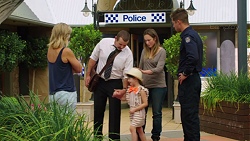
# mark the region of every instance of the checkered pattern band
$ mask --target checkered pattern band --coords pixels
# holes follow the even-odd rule
[[[106,14],[105,17],[106,15],[105,22],[108,23],[118,23],[118,14]]]
[[[106,13],[105,16],[105,23],[109,24],[124,23],[162,23],[166,22],[166,13],[164,12],[157,12],[153,13]]]
[[[165,22],[165,13],[152,13],[151,16],[152,16],[152,20],[150,21],[155,22]]]

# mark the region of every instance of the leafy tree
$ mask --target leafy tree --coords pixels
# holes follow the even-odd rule
[[[42,68],[46,68],[47,64],[47,52],[48,48],[47,45],[48,41],[49,41],[47,37],[34,38],[30,37],[29,37],[27,41],[27,45],[25,49],[24,48],[24,53],[25,57],[24,61],[27,65],[28,67],[33,69]]]
[[[81,62],[87,64],[87,63],[92,52],[96,44],[100,41],[102,37],[102,33],[98,30],[94,29],[93,23],[89,25],[83,26],[81,27],[73,28],[73,32],[72,32],[70,41],[69,46],[74,53],[77,58],[81,60]],[[84,88],[84,95],[85,93],[86,92]],[[87,70],[86,68],[85,71]]]
[[[33,69],[32,87],[33,92],[34,91],[34,87],[35,75],[36,69],[41,68],[46,68],[47,64],[47,52],[48,48],[47,45],[48,41],[49,41],[47,37],[43,37],[37,38],[29,37],[27,41],[27,45],[24,50],[23,53],[25,57],[24,61],[23,61],[28,67],[29,68]]]
[[[88,60],[96,44],[100,41],[102,37],[102,33],[98,30],[95,30],[93,24],[89,25],[88,25],[81,27],[73,28],[73,31],[71,37],[69,46],[75,54],[78,59],[82,59],[82,62],[87,63]]]
[[[163,47],[165,48],[166,52],[166,64],[167,70],[175,79],[177,76],[177,74],[179,62],[179,50],[181,43],[180,33],[177,33],[168,39],[164,40]],[[206,60],[206,46],[204,43],[203,46],[203,66],[205,66]],[[200,36],[203,42],[205,41],[207,37],[205,36]]]
[[[174,77],[176,76],[179,62],[179,50],[181,42],[180,33],[178,33],[174,35],[168,39],[164,40],[163,47],[165,48],[166,52],[166,67],[168,72]]]
[[[18,62],[23,60],[24,58],[23,54],[23,49],[24,49],[26,45],[26,41],[22,40],[21,39],[17,34],[16,32],[11,32],[3,30],[4,31],[0,31],[0,72],[9,72],[13,70],[18,64]]]

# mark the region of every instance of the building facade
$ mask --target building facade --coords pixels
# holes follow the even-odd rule
[[[134,55],[134,66],[138,66],[140,55],[143,48],[143,39],[142,35],[144,30],[148,28],[154,28],[159,35],[160,41],[161,43],[175,33],[171,25],[171,20],[169,15],[172,11],[180,6],[180,1],[184,2],[184,8],[188,7],[191,1],[175,0],[124,0],[87,0],[87,5],[90,10],[93,10],[93,3],[97,4],[95,12],[86,17],[83,16],[81,11],[85,4],[85,0],[74,0],[74,2],[65,0],[55,0],[51,1],[47,0],[43,1],[25,0],[19,5],[10,5],[13,9],[12,13],[4,17],[0,25],[0,31],[5,29],[18,32],[24,39],[27,34],[34,34],[35,37],[37,33],[44,35],[49,35],[54,24],[61,22],[65,22],[73,27],[77,27],[92,23],[96,19],[95,23],[98,29],[103,33],[103,37],[113,37],[119,30],[123,29],[129,31],[131,35],[131,41],[129,45]],[[238,39],[237,34],[238,29],[237,20],[237,1],[233,0],[222,0],[218,1],[214,0],[208,1],[193,1],[193,5],[197,9],[194,15],[189,17],[191,26],[201,34],[208,37],[207,44],[207,65],[203,68],[214,68],[219,69],[224,68],[222,60],[227,60],[227,58],[221,59],[221,46],[226,49],[222,52],[226,52],[229,44],[232,51],[234,59],[233,63],[228,63],[233,66],[229,68],[237,71],[238,62],[237,58],[237,49],[238,45],[237,40]],[[48,95],[48,75],[47,70],[39,70],[35,79],[36,83],[35,89],[42,95],[45,97]],[[25,76],[25,80],[25,84],[14,84],[19,86],[15,92],[19,94],[23,87],[27,85],[30,87],[31,73],[23,74],[30,71],[18,69],[19,76]],[[167,105],[171,107],[173,99],[172,81],[168,77],[168,92]],[[13,85],[9,79],[13,79],[16,77],[11,77],[7,80],[2,74],[1,88],[6,87],[6,85]],[[247,24],[249,29],[250,21],[250,15],[247,15]],[[249,13],[250,2],[247,0],[247,13]],[[10,86],[10,89],[15,87],[17,86]],[[115,18],[115,15],[122,18]],[[14,76],[12,72],[9,76]],[[7,1],[11,2],[13,0],[5,0]],[[24,82],[22,80],[18,82]]]

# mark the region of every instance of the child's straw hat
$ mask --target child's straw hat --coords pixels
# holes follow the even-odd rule
[[[144,80],[142,78],[142,72],[137,68],[132,68],[125,74],[133,76],[140,80],[140,81]]]

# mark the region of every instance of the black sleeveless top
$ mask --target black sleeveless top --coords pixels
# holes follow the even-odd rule
[[[56,60],[54,63],[52,63],[48,61],[49,69],[49,84],[50,94],[54,94],[59,91],[65,91],[72,92],[76,91],[73,75],[72,68],[71,64],[68,62],[69,63],[64,63],[61,58],[64,48],[63,47],[60,51]]]

